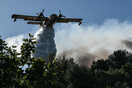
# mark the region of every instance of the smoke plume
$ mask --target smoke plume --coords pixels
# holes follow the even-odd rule
[[[8,44],[8,46],[12,46],[13,45],[18,46],[16,48],[17,52],[20,52],[20,49],[23,42],[24,37],[25,39],[24,35],[25,37],[24,33],[23,36],[21,33],[21,35],[10,37],[6,39],[6,41]]]
[[[132,50],[132,39],[128,39],[130,40],[126,40],[122,41],[126,46],[128,48]]]
[[[66,56],[67,58],[71,57],[74,58],[77,63],[85,65],[89,65],[91,64],[93,60],[103,59],[107,59],[109,54],[113,53],[113,51],[121,49],[126,49],[129,51],[131,51],[132,47],[132,23],[126,22],[128,21],[120,22],[115,19],[108,19],[101,25],[94,24],[86,26],[79,26],[76,24],[62,24],[56,27],[55,29],[57,29],[55,35],[56,36],[55,38],[57,49],[57,57]]]
[[[131,51],[132,49],[132,23],[127,21],[121,22],[120,22],[116,19],[107,19],[104,23],[100,25],[96,24],[93,24],[85,26],[74,24],[72,23],[55,25],[54,30],[55,28],[55,40],[57,51],[57,56],[55,57],[60,57],[64,56],[67,58],[74,58],[76,62],[82,65],[89,65],[91,64],[93,60],[97,60],[103,58],[103,59],[107,59],[109,54],[113,53],[113,51],[121,49],[126,49],[124,50]],[[16,36],[18,37],[8,38],[6,41],[10,44],[8,45],[14,44],[12,45],[16,44],[19,46],[23,37],[21,36]],[[41,31],[40,29],[37,33]]]

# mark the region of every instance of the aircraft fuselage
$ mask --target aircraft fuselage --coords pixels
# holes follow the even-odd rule
[[[59,21],[60,18],[55,14],[51,14],[53,15],[50,15],[49,19],[51,19],[49,21],[45,22],[45,25],[52,26],[58,21]]]

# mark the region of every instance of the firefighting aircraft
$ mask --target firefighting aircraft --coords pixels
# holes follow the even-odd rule
[[[33,16],[23,15],[13,14],[12,17],[14,19],[14,23],[17,19],[23,19],[30,22],[27,22],[27,24],[38,24],[42,26],[44,25],[48,26],[46,25],[51,26],[52,26],[56,23],[62,23],[75,22],[79,22],[79,26],[82,22],[82,19],[70,18],[66,18],[66,17],[62,15],[60,9],[59,12],[60,14],[58,16],[55,14],[50,15],[49,17],[45,17],[43,14],[44,12],[44,8],[41,13],[37,13],[37,16]]]

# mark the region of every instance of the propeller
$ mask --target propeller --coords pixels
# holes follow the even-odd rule
[[[44,13],[44,8],[41,13],[36,13],[36,15],[39,15]]]
[[[59,10],[59,14],[60,12],[59,17],[64,17],[65,18],[67,17],[61,14],[61,10]]]

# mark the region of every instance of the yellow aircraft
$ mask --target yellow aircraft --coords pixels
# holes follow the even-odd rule
[[[48,26],[52,26],[56,23],[62,23],[75,22],[79,22],[79,26],[82,22],[82,19],[74,18],[67,18],[61,14],[61,12],[59,9],[60,14],[59,15],[53,14],[48,17],[46,17],[43,15],[44,9],[43,9],[41,13],[37,13],[37,16],[33,16],[23,15],[13,14],[12,17],[14,20],[15,23],[16,19],[23,19],[30,22],[27,22],[27,24],[38,24],[42,26],[44,25]]]

